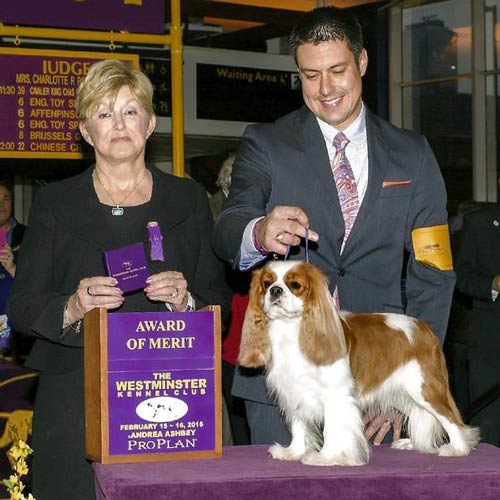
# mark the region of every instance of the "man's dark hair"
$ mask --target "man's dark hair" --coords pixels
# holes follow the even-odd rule
[[[329,41],[345,41],[349,50],[353,53],[355,61],[358,61],[363,47],[363,38],[361,26],[358,19],[353,13],[346,9],[341,9],[334,7],[321,7],[310,11],[301,18],[293,29],[289,37],[289,49],[290,53],[297,62],[297,50],[299,46],[308,43],[316,45],[322,42]]]

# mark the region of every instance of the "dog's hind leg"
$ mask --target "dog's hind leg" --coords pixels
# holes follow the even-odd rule
[[[421,401],[419,406],[415,405],[410,412],[408,430],[413,448],[419,451],[429,453],[437,453],[442,456],[467,456],[479,441],[479,430],[464,425],[450,394],[441,399],[433,405],[427,401]],[[447,434],[449,442],[445,444]],[[403,446],[393,446],[401,448]]]
[[[440,425],[446,432],[448,436],[448,443],[444,444],[441,441],[438,452],[440,456],[466,456],[475,448],[480,438],[479,433],[479,429],[467,426],[463,422],[450,393],[444,403],[440,401],[443,409],[436,410],[436,405],[429,404],[429,413],[432,413],[436,420],[439,421]]]
[[[403,439],[395,442],[392,446],[398,449],[413,449],[425,453],[438,453],[438,446],[443,443],[443,428],[435,417],[429,410],[414,403],[410,408],[408,416],[408,430],[409,440]]]
[[[448,444],[438,443],[440,445],[438,453],[442,456],[466,456],[474,449],[479,440],[479,430],[475,428],[469,427],[464,424],[457,407],[450,392],[447,379],[443,379],[441,384],[436,383],[432,386],[425,384],[422,392],[426,400],[425,407],[437,420],[448,435]]]
[[[271,446],[268,451],[273,459],[284,460],[300,460],[306,452],[307,427],[305,423],[300,420],[294,419],[291,423],[291,428],[292,440],[289,446],[285,447],[277,443]]]
[[[439,449],[439,456],[466,456],[475,448],[480,439],[479,428],[470,427],[465,425],[456,424],[448,422],[443,422],[443,425],[449,436],[449,443],[442,445]]]

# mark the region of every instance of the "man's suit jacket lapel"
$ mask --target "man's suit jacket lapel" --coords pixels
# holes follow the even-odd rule
[[[375,116],[367,109],[366,112],[366,131],[368,146],[368,183],[367,188],[355,222],[345,246],[344,253],[349,246],[354,245],[362,228],[373,208],[374,203],[379,197],[386,171],[388,167],[390,155],[389,147],[381,132],[379,124]]]
[[[304,157],[303,165],[304,171],[304,175],[316,175],[326,192],[326,198],[321,197],[316,193],[306,193],[305,195],[311,197],[318,197],[319,203],[327,203],[331,208],[331,225],[335,228],[344,228],[344,223],[341,208],[324,138],[320,128],[314,115],[304,106],[297,115],[296,126],[296,136],[302,150]],[[343,235],[343,229],[335,233],[337,234],[329,236],[336,241],[338,253],[340,253]]]
[[[306,175],[314,174],[318,176],[327,194],[327,203],[331,204],[331,214],[333,227],[344,228],[344,222],[337,191],[332,172],[324,139],[315,116],[304,106],[297,115],[296,126],[296,134],[304,155],[304,170]],[[368,146],[368,183],[364,198],[354,225],[344,248],[344,252],[351,246],[358,236],[379,195],[388,165],[390,156],[389,147],[382,133],[377,118],[366,108],[366,130]],[[343,234],[335,238],[340,253]],[[315,196],[312,192],[307,196]]]
[[[334,206],[334,210],[341,216],[340,204],[329,160],[328,153],[323,135],[315,117],[307,108],[302,108],[300,113],[298,114],[296,123],[297,127],[296,131],[298,140],[305,156],[305,161],[303,166],[308,175],[312,173],[318,176],[322,184],[326,190]]]

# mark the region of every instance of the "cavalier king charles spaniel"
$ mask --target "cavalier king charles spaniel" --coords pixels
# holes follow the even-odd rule
[[[362,412],[386,411],[395,407],[404,415],[408,437],[393,442],[391,447],[449,456],[466,456],[479,442],[479,430],[464,424],[449,389],[446,364],[438,339],[428,326],[421,320],[403,315],[383,313],[363,314],[337,313],[325,275],[312,264],[294,261],[272,261],[253,273],[249,302],[243,326],[239,362],[244,367],[265,367],[267,385],[282,411],[291,430],[292,440],[288,448],[275,443],[268,449],[272,458],[283,460],[297,460],[310,465],[364,465],[369,461],[369,446],[364,434]]]

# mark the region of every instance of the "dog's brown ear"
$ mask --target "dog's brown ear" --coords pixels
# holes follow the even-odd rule
[[[241,366],[251,368],[255,368],[265,366],[270,361],[271,355],[271,346],[267,328],[267,319],[264,313],[263,308],[264,291],[261,281],[263,269],[258,269],[253,274],[249,294],[249,300],[242,328],[242,334],[238,361]]]
[[[307,273],[310,288],[308,296],[304,301],[304,308],[299,342],[302,351],[309,360],[317,365],[324,365],[331,364],[340,358],[346,355],[347,351],[345,338],[341,320],[335,308],[332,296],[329,290],[327,278],[318,269],[311,265],[307,265]]]

